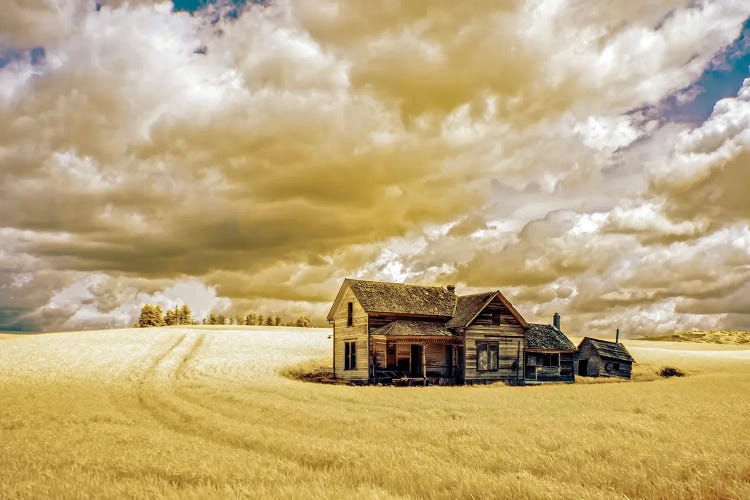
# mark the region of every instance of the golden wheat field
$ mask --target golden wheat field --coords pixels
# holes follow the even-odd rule
[[[0,341],[0,498],[249,497],[318,498],[750,498],[750,351],[734,346],[637,341],[625,342],[638,362],[634,382],[561,384],[532,387],[356,387],[305,383],[279,376],[279,368],[329,357],[331,347],[327,329],[251,328],[236,329],[188,328],[133,329],[20,336]],[[653,374],[662,365],[678,366],[689,376],[663,380]]]

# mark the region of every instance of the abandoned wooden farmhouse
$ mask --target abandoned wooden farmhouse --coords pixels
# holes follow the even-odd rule
[[[513,385],[559,381],[574,382],[576,348],[560,329],[560,316],[556,313],[552,325],[529,324],[499,290],[459,296],[455,295],[455,287],[429,286],[345,279],[328,314],[328,321],[333,323],[333,345],[334,373],[337,378],[360,383],[388,383],[399,380],[408,380],[441,385],[464,384],[482,384],[501,381]]]
[[[616,377],[630,379],[634,360],[622,343],[584,337],[578,348],[577,373],[582,376],[595,377]]]

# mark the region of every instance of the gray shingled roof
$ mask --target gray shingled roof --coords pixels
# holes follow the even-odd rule
[[[586,337],[585,337],[579,345],[579,348],[588,339],[599,356],[611,358],[633,363],[634,360],[623,344],[619,343]]]
[[[348,282],[353,292],[366,312],[384,312],[398,314],[406,314],[449,317],[453,315],[456,299],[455,293],[444,287],[435,286],[411,285],[396,283],[379,282],[349,279]]]
[[[456,304],[455,312],[452,318],[447,325],[452,328],[463,328],[480,312],[482,308],[496,292],[490,291],[470,295],[458,296]]]
[[[531,323],[526,331],[526,349],[537,349],[571,351],[576,349],[575,345],[559,330],[552,325],[536,324]]]
[[[421,321],[397,320],[389,323],[373,331],[370,335],[403,336],[451,336],[454,334],[448,330],[445,322]]]

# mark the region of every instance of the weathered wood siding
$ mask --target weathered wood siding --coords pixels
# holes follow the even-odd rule
[[[369,347],[367,314],[350,289],[347,289],[339,306],[334,315],[334,373],[337,378],[355,381],[367,381],[369,370]],[[349,341],[356,341],[356,370],[345,370],[345,344]],[[347,326],[348,302],[353,302],[353,326]]]
[[[576,373],[578,373],[581,360],[588,360],[588,362],[585,376],[592,377],[618,377],[630,379],[632,374],[632,363],[607,357],[600,356],[589,342],[584,342],[579,349],[575,366]],[[618,369],[614,371],[607,371],[607,367],[608,363],[614,363],[619,365]]]
[[[563,352],[557,352],[560,358],[559,362],[559,366],[542,366],[542,353],[531,352],[527,352],[526,357],[525,377],[527,381],[532,382],[536,381],[543,382],[551,382],[556,381],[573,382],[575,379],[575,373],[576,365],[575,360],[576,356],[575,353]],[[551,353],[554,351],[545,351]]]
[[[595,377],[599,375],[599,362],[600,360],[598,355],[591,344],[585,341],[580,347],[578,352],[576,366],[576,372],[578,373],[581,360],[587,360],[587,367],[585,376],[590,377]]]
[[[606,377],[617,377],[629,379],[631,378],[632,367],[632,363],[612,358],[604,357],[599,357],[599,376]],[[617,366],[617,369],[612,371],[608,371],[607,367],[610,362]]]
[[[465,330],[465,383],[469,384],[524,379],[524,330],[522,326],[499,299],[495,298],[477,317]],[[498,342],[499,346],[498,371],[477,371],[477,342],[486,342]],[[499,324],[493,324],[493,314],[499,314],[500,320]]]
[[[427,376],[446,376],[449,372],[449,367],[446,363],[446,349],[452,349],[452,345],[436,344],[431,344],[427,343],[425,347],[426,367]]]

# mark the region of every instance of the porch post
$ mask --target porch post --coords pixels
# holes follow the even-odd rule
[[[422,373],[424,381],[425,386],[426,384],[426,353],[427,343],[424,343],[422,351]]]

